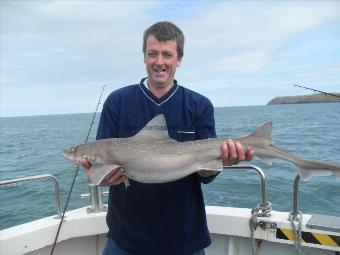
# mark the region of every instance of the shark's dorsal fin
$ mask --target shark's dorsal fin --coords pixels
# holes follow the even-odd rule
[[[271,137],[272,131],[272,122],[268,122],[264,124],[248,136],[255,136],[260,138],[264,138],[268,140],[272,141],[272,135]]]
[[[149,139],[157,140],[161,140],[165,142],[176,141],[169,137],[168,130],[168,126],[167,126],[165,118],[163,114],[159,114],[152,119],[147,123],[145,127],[144,127],[134,136],[133,137],[134,139],[143,140],[151,140]]]

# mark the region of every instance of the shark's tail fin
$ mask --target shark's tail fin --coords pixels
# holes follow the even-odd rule
[[[274,158],[281,159],[293,163],[297,168],[297,170],[301,178],[305,180],[312,176],[325,176],[334,174],[338,178],[340,178],[340,164],[326,161],[309,159],[296,156],[284,151],[272,144],[272,139],[271,135],[272,131],[272,122],[267,122],[252,133],[248,137],[255,137],[267,140],[267,142],[263,141],[266,145],[262,148],[255,150],[255,155],[262,159],[266,164],[271,165]]]

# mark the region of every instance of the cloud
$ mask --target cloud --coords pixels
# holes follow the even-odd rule
[[[340,3],[336,2],[321,3],[319,2],[286,2],[282,3],[266,1],[262,2],[251,2],[247,1],[246,3],[222,2],[216,5],[209,5],[205,10],[195,14],[195,18],[187,22],[185,26],[188,40],[187,49],[188,54],[193,57],[189,64],[189,69],[198,70],[191,75],[194,76],[199,75],[202,71],[198,63],[205,63],[205,67],[222,71],[220,74],[224,74],[228,75],[235,72],[246,73],[259,72],[265,70],[268,66],[273,56],[290,40],[296,35],[317,29],[330,20],[336,20],[339,24],[340,14],[339,16]]]
[[[247,105],[267,100],[253,88],[262,88],[266,86],[274,93],[288,84],[295,81],[321,85],[322,81],[329,86],[335,86],[340,79],[336,72],[340,64],[335,60],[336,52],[340,52],[338,44],[339,32],[328,27],[340,27],[340,2],[330,1],[282,1],[218,1],[214,2],[196,1],[72,1],[2,1],[1,6],[1,57],[1,98],[6,97],[5,104],[2,100],[2,111],[8,114],[17,107],[16,114],[28,110],[33,114],[37,114],[41,111],[37,104],[30,109],[23,103],[19,106],[13,102],[27,97],[34,98],[42,92],[52,112],[80,110],[62,90],[74,95],[81,92],[82,96],[86,98],[86,92],[95,93],[91,86],[97,88],[105,83],[111,85],[112,90],[122,86],[138,82],[145,74],[142,51],[142,35],[146,27],[159,20],[170,20],[184,30],[186,41],[183,63],[177,72],[177,78],[181,83],[210,97],[213,102],[222,103],[225,95],[218,93],[218,89],[232,91],[236,98],[247,90],[257,101],[247,100]],[[47,91],[57,91],[64,100],[65,108],[52,98],[53,93]],[[77,104],[84,106],[83,111],[92,111],[84,103]]]
[[[109,72],[122,72],[123,76],[130,65],[141,57],[141,37],[143,30],[140,29],[140,24],[147,23],[146,13],[156,8],[160,4],[148,2],[131,2],[101,1],[96,2],[86,1],[51,1],[45,2],[33,1],[4,5],[3,30],[2,38],[3,46],[2,51],[6,57],[5,61],[11,60],[24,69],[28,65],[27,56],[40,55],[42,62],[36,61],[35,65],[30,67],[30,72],[23,71],[23,80],[30,81],[39,74],[48,77],[51,69],[63,71],[65,79],[78,79],[71,74],[73,73],[91,74],[91,70],[99,75],[108,76]],[[76,59],[83,59],[77,63]],[[6,68],[5,72],[12,72]],[[50,49],[61,49],[56,51]],[[64,68],[68,64],[68,68]]]

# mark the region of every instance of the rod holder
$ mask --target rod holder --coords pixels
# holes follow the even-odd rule
[[[105,195],[108,193],[106,192],[102,192],[101,187],[93,184],[89,184],[89,194],[83,194],[82,193],[81,198],[90,198],[91,204],[92,205],[88,208],[87,209],[88,213],[95,213],[107,211],[107,205],[106,207],[103,203],[103,194]]]
[[[299,187],[300,175],[296,175],[293,186],[293,197],[292,212],[290,214],[291,217],[289,218],[292,219],[294,221],[298,220],[299,211],[298,210],[298,193]]]

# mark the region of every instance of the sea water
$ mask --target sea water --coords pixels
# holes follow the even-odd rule
[[[89,129],[93,114],[72,114],[68,115],[58,115],[0,118],[0,180],[44,174],[52,174],[57,178],[60,184],[62,205],[64,205],[76,168],[70,161],[65,159],[60,152],[65,148],[83,143]],[[218,136],[229,137],[237,137],[251,132],[264,123],[270,120],[273,124],[273,142],[279,147],[291,153],[309,158],[340,162],[340,103],[320,104],[282,105],[215,108],[216,129]],[[0,187],[0,228],[2,229],[52,215],[56,213],[54,188],[52,184],[44,179],[6,187]],[[226,170],[218,175],[214,181],[207,185],[202,185],[206,204],[231,207],[253,208],[261,202],[261,192],[259,176],[254,172],[247,170]],[[303,213],[314,214],[314,213],[340,216],[340,180],[331,175],[324,177],[313,177],[306,181],[301,181],[299,191],[299,210]],[[283,211],[291,211],[293,184],[296,174],[295,167],[291,163],[280,160],[275,160],[272,166],[267,166],[256,158],[252,163],[262,168],[265,173],[267,181],[267,200],[271,202],[274,210]],[[78,175],[68,209],[78,208],[89,204],[88,200],[79,198],[81,194],[88,193],[88,183],[81,170]],[[98,114],[90,136],[89,141],[94,140],[99,118]]]

